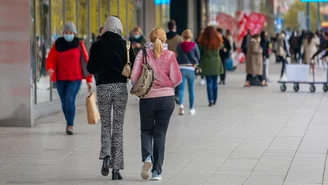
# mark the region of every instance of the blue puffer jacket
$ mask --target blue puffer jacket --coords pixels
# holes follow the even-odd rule
[[[194,42],[183,42],[177,45],[177,53],[178,55],[177,60],[180,66],[181,65],[198,65],[200,58],[200,54],[199,49],[196,43]]]

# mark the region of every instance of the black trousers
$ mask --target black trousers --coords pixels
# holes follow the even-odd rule
[[[284,58],[280,56],[278,56],[278,59],[282,61],[282,65],[280,79],[282,77],[285,72],[286,68],[287,60]]]
[[[224,69],[224,73],[220,75],[220,81],[225,81],[226,77],[226,60],[228,59],[222,59],[222,64]]]
[[[166,135],[170,120],[175,107],[174,99],[173,95],[168,97],[162,97],[145,99],[141,99],[139,105],[141,125],[141,137],[142,155],[142,159],[143,163],[148,156],[152,156],[153,166],[152,171],[157,171],[160,175],[162,172],[162,167],[164,159],[165,147]]]

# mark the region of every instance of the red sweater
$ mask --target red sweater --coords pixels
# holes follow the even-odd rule
[[[55,45],[53,45],[47,59],[46,70],[53,69],[54,71],[53,76],[52,74],[51,79],[54,83],[58,80],[67,80],[69,81],[82,80],[83,78],[81,62],[81,56],[79,48],[75,48],[62,52],[57,51],[55,47]],[[85,47],[82,41],[80,43],[84,57],[85,57],[86,61],[88,61],[88,55]],[[85,79],[88,82],[92,82],[92,77],[91,75]]]

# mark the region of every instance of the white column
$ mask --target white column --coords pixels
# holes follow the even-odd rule
[[[187,4],[188,4],[187,7],[188,14],[187,18],[188,16],[187,28],[191,30],[192,32],[192,33],[196,34],[197,28],[196,21],[194,20],[197,20],[197,16],[196,5],[197,1],[195,0],[189,0]]]

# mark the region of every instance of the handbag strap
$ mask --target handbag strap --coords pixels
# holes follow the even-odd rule
[[[130,65],[131,65],[130,60],[130,53],[129,55],[130,49],[130,45],[131,47],[130,41],[126,41],[126,45],[127,57],[127,64]]]
[[[143,53],[143,63],[146,64],[147,64],[147,56],[148,56],[146,48],[144,48],[142,49]]]

